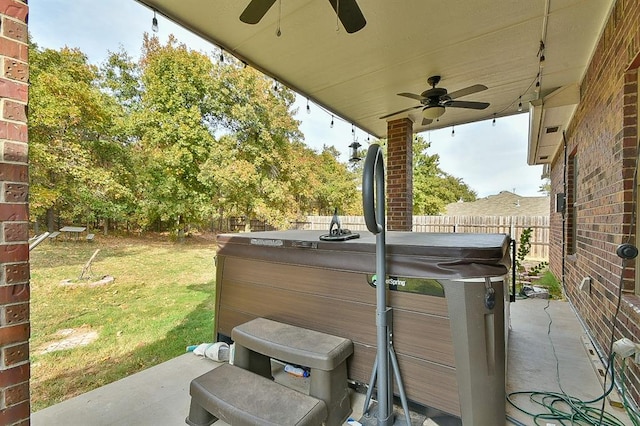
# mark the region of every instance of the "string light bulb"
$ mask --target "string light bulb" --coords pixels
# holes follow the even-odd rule
[[[224,51],[221,47],[220,49],[219,62],[224,62]]]
[[[273,90],[277,92],[279,89],[279,84],[277,80],[274,80],[274,83]]]
[[[522,112],[523,111],[523,107],[521,99],[521,96],[519,97],[518,112]]]
[[[540,91],[540,82],[539,78],[536,82],[534,91],[536,92],[534,93],[539,93]]]
[[[307,114],[310,114],[311,112],[309,103],[309,99],[307,98],[306,110]]]
[[[330,128],[333,128],[334,126],[334,117],[332,114],[331,117]]]
[[[495,127],[496,125],[496,113],[493,114],[492,126]]]
[[[542,69],[544,67],[545,63],[545,58],[546,60],[544,53],[545,49],[545,45],[543,41],[541,40],[540,42],[538,54],[539,58],[539,67]]]
[[[352,130],[351,128],[352,135],[356,136],[355,135],[355,128],[352,122]]]
[[[452,126],[452,130],[451,135],[452,138],[455,137],[455,130],[454,126]]]
[[[154,15],[152,19],[152,31],[157,33],[159,29],[158,25],[158,21],[156,16],[156,12],[154,9]]]

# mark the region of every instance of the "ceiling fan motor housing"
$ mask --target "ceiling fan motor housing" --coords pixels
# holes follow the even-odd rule
[[[430,105],[433,101],[438,102],[439,102],[440,98],[447,95],[447,90],[444,88],[433,88],[425,91],[421,93],[421,95]]]

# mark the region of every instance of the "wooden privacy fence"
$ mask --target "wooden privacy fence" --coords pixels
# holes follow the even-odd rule
[[[531,250],[528,257],[537,260],[549,260],[549,216],[413,216],[413,232],[469,233],[503,233],[508,234],[518,243],[523,230],[527,228],[532,228],[531,243]],[[292,227],[297,229],[318,230],[328,230],[332,216],[307,216],[305,222],[292,222]],[[367,231],[363,216],[340,216],[341,226],[354,231]]]

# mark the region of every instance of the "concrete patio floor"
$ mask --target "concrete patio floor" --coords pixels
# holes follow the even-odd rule
[[[562,390],[571,396],[586,400],[595,398],[604,393],[595,368],[603,369],[589,354],[584,332],[569,304],[564,302],[529,299],[511,304],[511,330],[509,340],[507,392],[537,390],[556,392]],[[31,421],[32,426],[137,425],[172,426],[184,425],[189,408],[189,384],[192,379],[220,365],[212,361],[186,354],[126,378],[32,414]],[[506,425],[534,425],[533,419],[507,403],[507,416]],[[352,396],[353,418],[360,419],[365,395],[354,392]],[[607,401],[606,410],[628,425],[632,424],[622,409],[610,406]],[[528,396],[518,397],[517,401],[526,411],[541,412],[528,401]],[[559,425],[559,422],[546,421],[546,425]],[[425,425],[433,426],[438,424],[426,420]],[[557,370],[554,349],[558,359]],[[226,425],[222,421],[215,425]]]

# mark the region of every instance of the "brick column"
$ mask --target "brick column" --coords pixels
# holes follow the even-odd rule
[[[408,118],[388,121],[387,140],[387,195],[387,228],[392,231],[412,231],[412,209],[413,203],[412,180],[412,158],[413,122]]]
[[[27,0],[0,0],[0,425],[28,425],[30,416],[29,381],[30,376],[29,349],[30,324],[29,319],[29,262],[28,239],[28,171],[26,109],[28,91]]]

